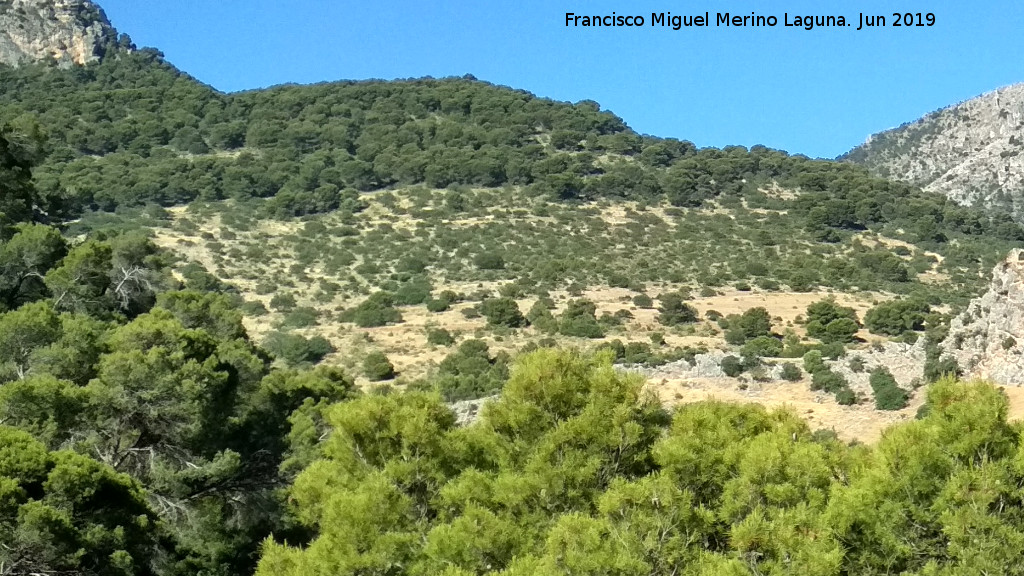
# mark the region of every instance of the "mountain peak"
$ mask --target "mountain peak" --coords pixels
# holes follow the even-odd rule
[[[998,89],[930,114],[916,121],[871,137],[866,143],[850,152],[844,159],[864,164],[877,175],[911,182],[933,192],[941,193],[960,204],[981,206],[1008,211],[1019,218],[1024,217],[1024,93],[1024,84],[1015,84]]]
[[[91,0],[0,0],[0,64],[15,66],[24,63],[51,60],[61,65],[84,64],[100,59],[108,49],[117,45],[118,35],[101,8]]]

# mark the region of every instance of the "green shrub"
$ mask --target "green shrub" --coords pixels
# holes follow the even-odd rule
[[[604,330],[595,317],[596,305],[591,301],[584,299],[570,301],[559,319],[559,331],[562,335],[586,338],[600,338],[604,336]]]
[[[365,300],[354,308],[346,311],[341,316],[342,321],[354,322],[358,327],[378,327],[393,323],[398,323],[402,321],[401,313],[395,308],[393,296],[387,292],[382,291],[372,294]]]
[[[429,298],[432,288],[429,281],[425,278],[421,277],[416,277],[402,284],[394,293],[394,303],[397,305],[405,305],[410,306],[422,304]]]
[[[297,328],[301,328],[315,326],[318,322],[319,313],[315,308],[307,307],[297,307],[285,314],[281,323],[282,327]]]
[[[847,381],[842,375],[827,369],[814,372],[812,376],[811,390],[817,391],[822,390],[827,392],[836,393],[849,386]]]
[[[760,336],[746,342],[741,349],[742,356],[747,357],[780,357],[783,351],[783,345],[781,341],[776,338],[768,336]]]
[[[297,304],[296,300],[293,295],[285,293],[278,293],[273,296],[270,302],[270,307],[279,312],[286,312],[292,310]]]
[[[437,298],[439,299],[429,299],[426,303],[426,307],[429,312],[436,313],[444,312],[450,309],[450,303],[448,300]]]
[[[823,342],[852,342],[856,333],[860,327],[855,310],[852,308],[839,306],[834,299],[830,298],[810,304],[807,309],[807,332],[809,336],[819,339]]]
[[[836,402],[842,405],[852,405],[856,403],[857,399],[856,395],[852,389],[848,387],[844,387],[835,393]]]
[[[639,294],[633,297],[633,303],[639,308],[644,309],[648,309],[653,308],[654,302],[652,298],[646,294]]]
[[[802,359],[803,360],[804,370],[812,375],[820,371],[827,370],[827,366],[824,361],[821,352],[818,350],[811,350],[804,355]]]
[[[432,345],[449,346],[455,342],[454,336],[447,330],[442,328],[427,329],[427,342]]]
[[[328,354],[334,351],[334,347],[324,337],[316,336],[308,339],[300,335],[280,332],[271,332],[264,340],[263,347],[273,355],[293,365],[298,365],[306,363],[315,363],[321,360]]]
[[[488,325],[493,326],[504,326],[512,328],[519,328],[527,325],[527,320],[522,314],[516,301],[510,298],[495,298],[484,300],[480,305],[480,311],[487,319]]]
[[[251,301],[247,301],[242,305],[241,310],[244,315],[258,317],[266,315],[268,311],[265,305],[260,300],[255,300]]]
[[[721,368],[726,375],[730,377],[735,377],[740,375],[744,370],[744,365],[742,361],[735,356],[730,355],[723,358],[720,364]]]
[[[799,381],[803,376],[803,372],[795,364],[786,362],[782,365],[781,376],[784,379],[788,381]]]
[[[501,254],[494,252],[483,252],[476,255],[473,260],[475,266],[482,270],[500,270],[505,268],[505,262],[503,257]]]
[[[363,370],[366,377],[373,382],[393,379],[395,375],[394,367],[385,354],[381,352],[373,352],[365,357],[363,363]]]
[[[892,336],[898,336],[909,330],[923,330],[926,316],[931,310],[929,303],[918,300],[896,300],[882,303],[869,310],[865,316],[865,325],[871,333]]]
[[[659,298],[661,305],[659,309],[660,314],[657,318],[658,322],[667,326],[673,326],[686,323],[692,323],[698,321],[698,312],[693,306],[685,302],[684,295],[677,292],[662,294]]]
[[[869,382],[874,393],[876,409],[881,410],[900,410],[907,406],[909,399],[907,392],[900,388],[891,373],[885,367],[879,367],[872,371],[870,375]]]
[[[491,357],[486,343],[480,340],[467,340],[441,362],[437,379],[438,388],[447,401],[454,401],[485,397],[494,394],[500,390],[508,376],[508,357],[502,354]]]

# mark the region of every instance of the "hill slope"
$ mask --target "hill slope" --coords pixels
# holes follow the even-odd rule
[[[1024,156],[1019,155],[1024,149],[1024,83],[1000,89],[933,113],[919,120],[871,137],[866,143],[847,154],[845,159],[862,164],[879,176],[913,183],[933,192],[941,193],[960,204],[1009,210],[1019,219],[1024,213]]]

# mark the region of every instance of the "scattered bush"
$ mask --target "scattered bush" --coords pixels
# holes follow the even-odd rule
[[[335,350],[329,341],[319,335],[308,339],[300,335],[280,332],[271,332],[263,342],[263,347],[276,357],[280,358],[293,365],[298,365],[306,363],[316,363]]]
[[[491,298],[483,301],[480,306],[480,311],[487,319],[489,326],[505,326],[511,328],[519,328],[527,325],[527,320],[522,314],[516,301],[510,298]]]
[[[891,373],[885,367],[879,367],[871,372],[869,380],[870,385],[874,393],[876,410],[900,410],[907,406],[909,399],[907,392],[900,388]]]
[[[570,301],[559,319],[559,331],[562,335],[586,338],[600,338],[604,336],[604,330],[598,322],[596,316],[596,305],[591,301],[584,299]]]
[[[781,376],[784,379],[788,381],[799,381],[803,376],[803,372],[795,364],[786,362],[782,365]]]
[[[454,337],[448,330],[441,328],[435,328],[433,329],[428,329],[427,334],[427,340],[428,344],[442,346],[451,346],[455,341]]]
[[[869,310],[865,316],[865,325],[871,333],[892,336],[898,336],[909,330],[923,330],[926,316],[932,310],[928,303],[918,300],[895,300],[882,303]]]
[[[698,312],[692,305],[688,304],[684,301],[684,295],[674,292],[675,293],[662,294],[659,298],[661,305],[659,309],[660,314],[657,319],[659,323],[668,326],[673,326],[686,323],[692,323],[698,321]]]
[[[393,379],[395,375],[395,371],[394,367],[385,354],[381,352],[373,352],[365,357],[363,363],[363,372],[368,379],[375,382]]]
[[[744,370],[744,365],[742,361],[735,356],[730,355],[723,358],[720,364],[721,368],[726,375],[730,377],[738,377]]]

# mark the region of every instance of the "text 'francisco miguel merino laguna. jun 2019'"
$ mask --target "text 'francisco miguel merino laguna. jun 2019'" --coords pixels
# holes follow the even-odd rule
[[[674,14],[670,12],[654,12],[648,17],[641,14],[584,14],[569,12],[565,14],[565,27],[587,28],[650,27],[677,30],[709,27],[736,28],[782,27],[809,31],[822,28],[851,28],[855,30],[884,27],[899,28],[933,27],[936,23],[936,14],[929,12],[900,12],[882,13],[858,13],[850,17],[836,14],[820,15],[804,15],[785,12],[781,15],[769,14],[739,14],[727,12],[685,14]]]

